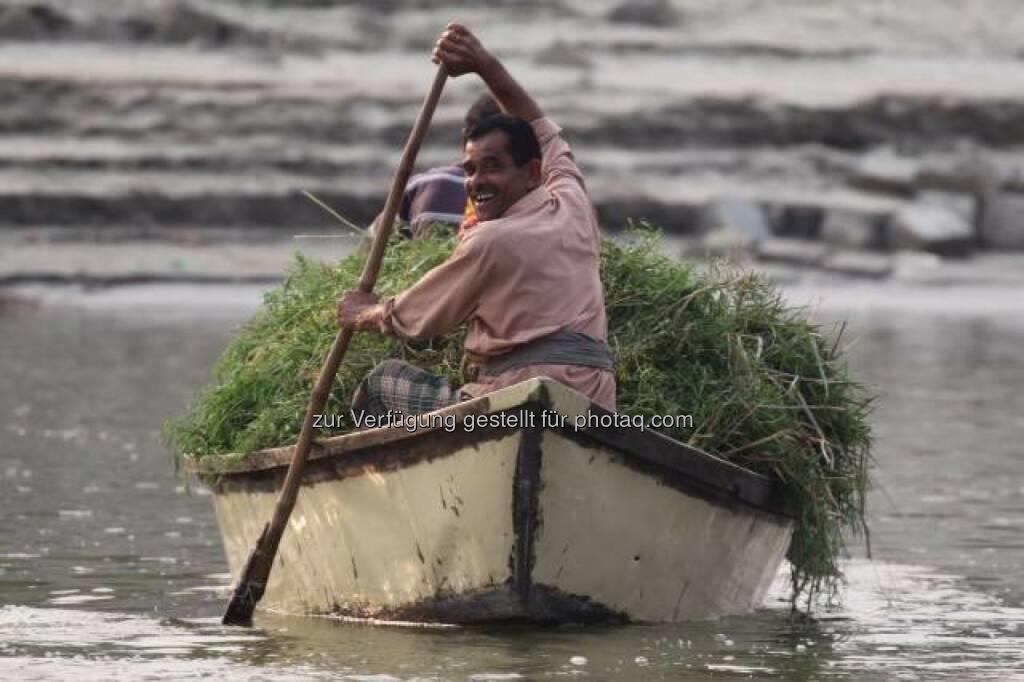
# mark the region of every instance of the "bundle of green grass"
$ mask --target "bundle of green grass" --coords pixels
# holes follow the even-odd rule
[[[619,412],[634,415],[693,415],[692,427],[665,431],[667,435],[779,480],[797,521],[791,553],[794,596],[835,591],[840,575],[837,560],[844,545],[844,531],[862,529],[870,440],[867,418],[872,398],[849,376],[839,343],[842,329],[829,333],[809,321],[806,311],[788,307],[775,287],[755,273],[723,269],[700,270],[660,255],[654,232],[635,231],[623,242],[603,241],[602,270],[609,324],[609,342],[615,354]],[[337,331],[335,318],[338,293],[354,288],[364,263],[362,256],[353,255],[330,267],[299,257],[285,283],[266,295],[265,303],[232,342],[214,369],[213,379],[187,414],[169,423],[164,433],[177,452],[198,458],[248,452],[295,442],[319,368]],[[363,374],[385,358],[403,358],[459,384],[462,329],[444,338],[426,342],[406,342],[366,333],[356,335],[334,384],[325,413],[346,415],[348,402]],[[440,232],[415,241],[394,240],[386,252],[376,290],[384,296],[403,290],[451,254],[455,239]],[[319,436],[336,435],[344,428],[322,431]]]

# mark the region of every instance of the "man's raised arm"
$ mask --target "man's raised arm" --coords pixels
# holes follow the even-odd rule
[[[450,23],[436,44],[433,54],[434,62],[443,64],[451,76],[459,76],[469,73],[477,73],[484,81],[505,112],[532,124],[542,150],[542,171],[544,183],[552,193],[559,194],[566,192],[588,206],[582,174],[576,165],[569,146],[560,136],[560,128],[550,120],[546,119],[539,105],[509,73],[498,59],[485,49],[477,37],[462,24]]]
[[[528,122],[541,118],[543,113],[538,104],[507,71],[498,59],[487,51],[473,33],[460,24],[450,23],[437,43],[434,52],[434,62],[444,64],[450,76],[456,77],[469,73],[477,73],[484,81],[505,112]]]

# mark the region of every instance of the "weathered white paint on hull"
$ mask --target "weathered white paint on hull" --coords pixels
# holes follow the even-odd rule
[[[531,428],[451,433],[379,429],[324,440],[315,450],[260,607],[293,613],[335,613],[348,616],[445,622],[594,620],[612,617],[635,621],[660,622],[704,618],[749,611],[759,603],[781,563],[792,532],[792,521],[779,512],[768,480],[656,434],[615,429],[572,429],[573,416],[600,409],[572,390],[541,378],[448,409],[462,417],[468,414],[553,410],[568,417],[568,429]],[[231,572],[237,577],[274,507],[290,452],[286,447],[194,468],[223,478],[214,486],[217,511]]]
[[[317,482],[303,487],[281,545],[261,606],[290,613],[328,613],[340,611],[369,617],[430,599],[504,585],[509,580],[514,538],[510,514],[519,437],[515,435],[465,448],[449,456],[386,472],[369,470],[362,476]],[[238,576],[277,500],[277,490],[252,491],[239,490],[215,495],[217,514],[232,574]]]
[[[626,465],[622,457],[605,447],[594,445],[585,447],[557,433],[546,432],[541,439],[541,468],[533,582],[569,594],[584,595],[636,621],[663,622],[708,618],[750,611],[760,603],[788,547],[792,525],[773,516],[746,509],[730,509],[684,493]]]

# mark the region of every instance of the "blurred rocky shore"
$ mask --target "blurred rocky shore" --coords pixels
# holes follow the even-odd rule
[[[0,0],[0,283],[169,279],[260,281],[279,276],[297,234],[336,235],[342,228],[302,194],[309,190],[356,223],[368,223],[380,208],[397,158],[433,69],[426,55],[440,27],[455,17],[474,27],[567,130],[605,230],[617,231],[630,219],[644,219],[664,229],[675,254],[737,258],[787,279],[810,273],[926,282],[997,281],[1020,286],[1024,251],[1024,17],[1015,0],[968,3],[934,0],[844,2],[531,0],[478,3],[448,0],[309,0],[282,3],[271,0]],[[461,114],[480,88],[467,77],[450,84],[420,159],[422,168],[456,159]]]

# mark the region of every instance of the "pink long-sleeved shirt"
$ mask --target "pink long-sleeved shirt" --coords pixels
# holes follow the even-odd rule
[[[384,302],[381,330],[409,338],[428,338],[443,335],[465,321],[469,330],[464,345],[472,356],[484,358],[500,355],[542,336],[561,330],[576,331],[604,340],[608,333],[599,268],[600,237],[596,217],[568,144],[560,137],[560,128],[547,117],[531,122],[542,148],[542,184],[511,206],[501,218],[482,222],[465,232],[452,255],[404,292]],[[516,368],[494,376],[482,376],[460,390],[474,397],[538,376],[547,376],[580,391],[610,410],[615,406],[615,378],[611,371],[574,365],[546,364]]]

